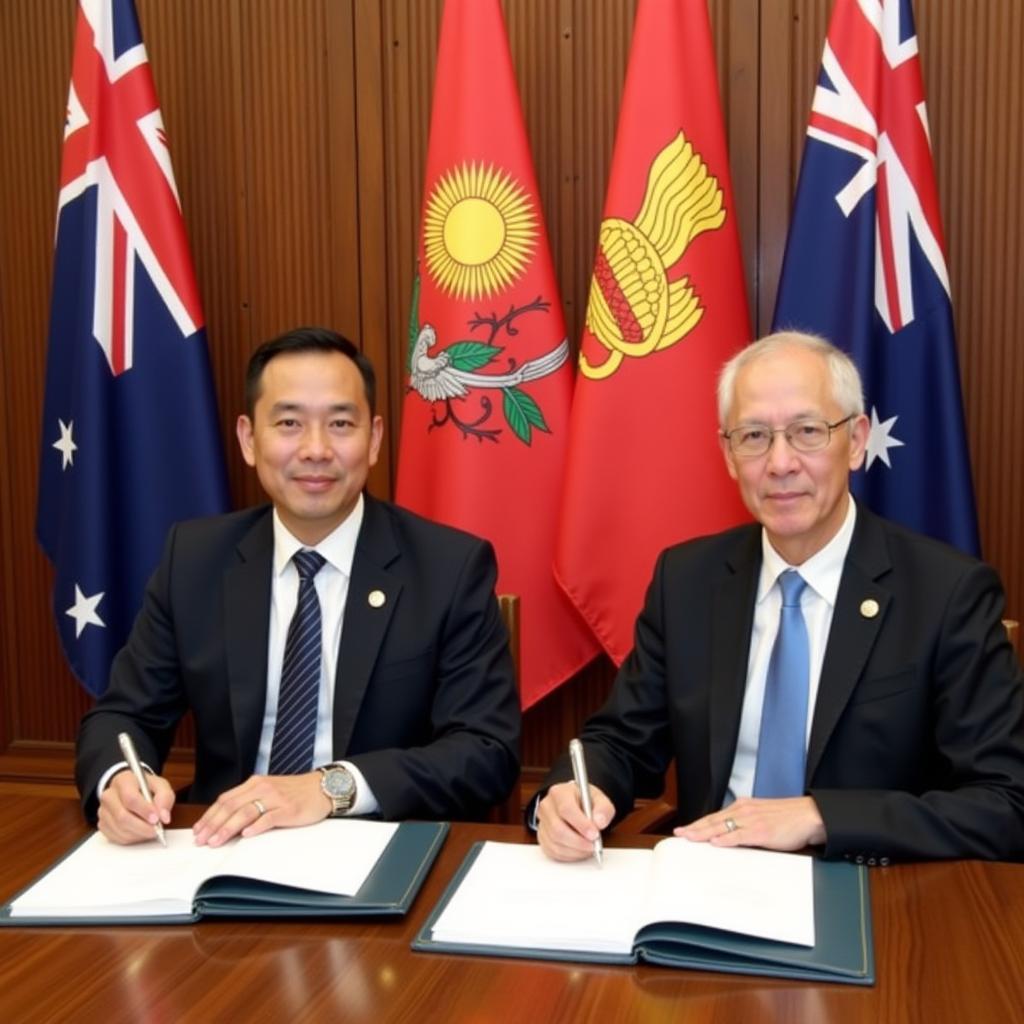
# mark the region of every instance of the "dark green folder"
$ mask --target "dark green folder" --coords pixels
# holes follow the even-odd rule
[[[433,940],[433,927],[484,845],[478,842],[471,850],[411,946],[419,951],[615,964],[645,963],[673,967],[871,986],[875,981],[870,899],[866,867],[846,863],[815,860],[813,871],[816,945],[810,948],[675,922],[655,923],[638,931],[632,955],[624,955],[443,942]]]
[[[447,822],[403,822],[399,827],[359,891],[352,897],[307,890],[228,875],[217,876],[207,880],[196,891],[192,914],[118,917],[11,916],[11,904],[38,879],[21,891],[0,909],[0,926],[64,926],[126,924],[168,924],[193,923],[205,918],[270,918],[400,916],[406,914],[438,854],[450,827]],[[65,854],[61,861],[75,851],[79,843]]]

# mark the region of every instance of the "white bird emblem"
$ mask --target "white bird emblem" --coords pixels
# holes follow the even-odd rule
[[[436,342],[436,330],[429,324],[424,324],[419,333],[411,356],[410,386],[429,402],[440,401],[465,396],[471,388],[507,389],[547,376],[562,366],[568,358],[569,347],[567,338],[549,352],[533,360],[528,361],[509,373],[501,374],[484,374],[455,368],[447,351],[442,351],[433,358],[426,353]]]

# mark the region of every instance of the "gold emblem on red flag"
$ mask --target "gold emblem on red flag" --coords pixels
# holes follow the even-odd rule
[[[604,379],[615,373],[625,357],[643,357],[675,344],[695,327],[704,313],[688,275],[671,282],[668,275],[697,234],[720,228],[726,219],[723,190],[681,131],[656,157],[650,168],[643,203],[634,223],[614,217],[602,221],[586,317],[586,327],[609,354],[601,364],[592,365],[581,350],[580,371],[590,379]]]
[[[458,300],[476,300],[498,292],[519,278],[533,255],[537,236],[536,218],[529,195],[508,173],[495,167],[472,163],[454,168],[439,177],[427,200],[423,226],[424,255],[427,271],[441,290]]]

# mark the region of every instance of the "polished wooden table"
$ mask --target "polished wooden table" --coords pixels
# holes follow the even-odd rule
[[[474,839],[526,840],[525,831],[511,826],[456,824],[418,899],[406,919],[384,922],[206,922],[192,926],[93,928],[0,928],[0,1021],[168,1022],[173,1021],[517,1022],[596,1021],[797,1022],[1024,1022],[1024,866],[963,862],[878,868],[871,871],[877,982],[873,988],[770,980],[648,967],[607,967],[412,953],[409,944]],[[5,902],[87,831],[74,801],[43,797],[0,796],[0,902]],[[174,825],[193,821],[195,809],[181,808]]]

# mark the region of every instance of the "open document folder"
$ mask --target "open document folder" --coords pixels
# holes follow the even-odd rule
[[[441,846],[448,829],[447,823],[393,823],[330,819],[306,827],[273,830],[254,837],[233,840],[221,847],[195,846],[191,829],[167,829],[167,849],[154,842],[121,847],[95,832],[0,910],[0,924],[43,924],[194,921],[207,916],[330,916],[356,914],[400,914],[406,911]]]
[[[549,860],[538,847],[490,843],[476,845],[413,945],[420,950],[628,963],[640,960],[675,966],[864,983],[873,982],[870,909],[865,869],[845,863],[829,864],[805,856],[739,848],[725,849],[676,838],[663,840],[654,850],[606,849],[603,868],[590,859],[567,865]]]

